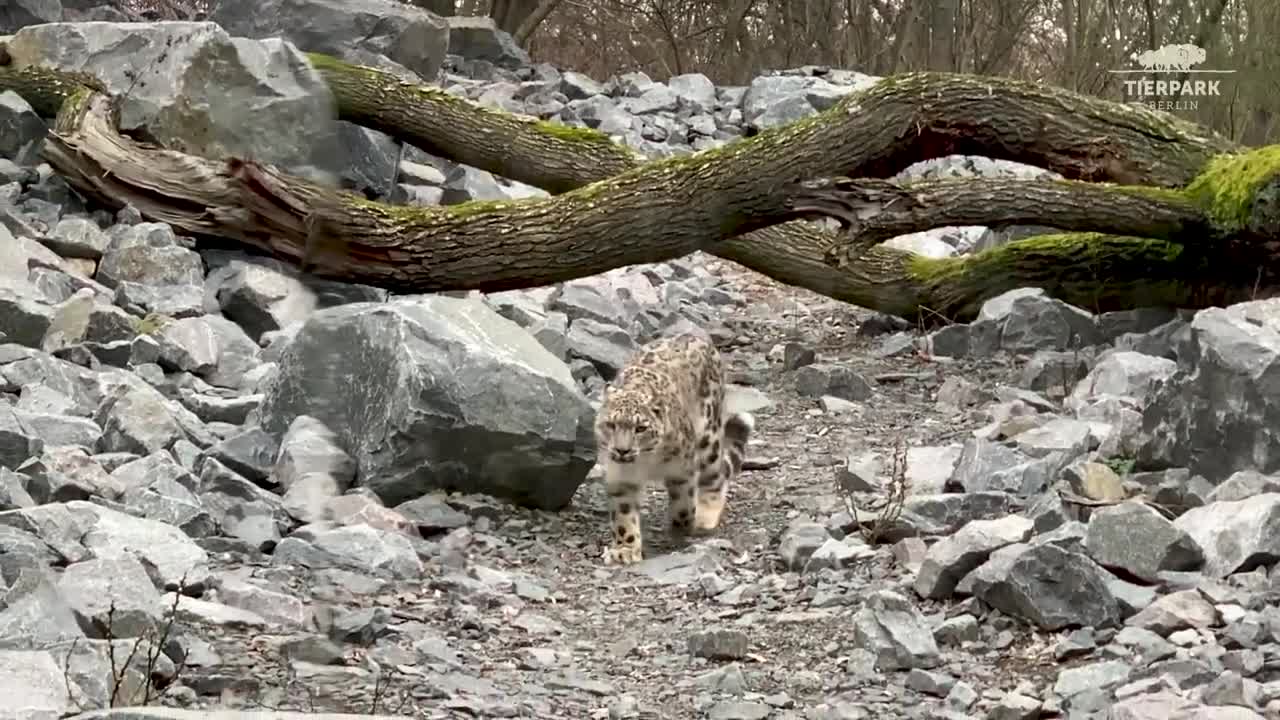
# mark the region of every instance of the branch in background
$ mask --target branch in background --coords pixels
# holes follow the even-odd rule
[[[1193,44],[1201,48],[1207,48],[1211,35],[1216,34],[1220,27],[1228,0],[1209,0],[1211,4],[1207,14],[1197,30],[1196,37]],[[1178,75],[1177,80],[1180,84],[1186,83],[1189,76],[1189,71],[1185,70]]]
[[[542,0],[529,16],[525,18],[516,30],[514,36],[516,43],[522,47],[526,46],[529,39],[544,20],[561,4],[562,0]]]

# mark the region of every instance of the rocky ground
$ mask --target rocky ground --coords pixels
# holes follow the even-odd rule
[[[1097,315],[1022,288],[988,300],[977,320],[933,330],[780,285],[710,256],[620,270],[554,287],[488,295],[397,296],[300,275],[291,266],[196,242],[125,210],[89,206],[38,160],[46,126],[20,96],[0,93],[0,718],[286,717],[289,711],[421,718],[1280,718],[1280,302],[1266,300],[1186,314],[1148,309]],[[444,38],[443,46],[393,47],[329,4],[293,10],[297,21],[256,29],[244,20],[253,3],[225,3],[218,20],[253,38],[294,32],[304,47],[433,77],[443,63],[442,85],[491,105],[609,131],[654,156],[710,147],[828,106],[873,78],[815,67],[761,77],[748,88],[716,88],[699,75],[655,83],[636,74],[606,82],[527,63],[507,37],[402,7],[387,16],[394,31]],[[629,569],[603,566],[605,503],[594,466],[590,419],[601,386],[642,342],[669,331],[705,332],[731,365],[733,404],[752,411],[759,426],[723,527],[711,538],[677,542],[663,533],[663,501],[656,489],[646,516],[646,562]],[[275,92],[247,99],[274,162],[299,162],[299,147],[269,141],[318,100],[312,76],[279,74],[290,45],[234,39],[215,25],[54,24],[20,29],[12,51],[86,67],[132,89],[137,79],[118,73],[122,48],[157,55],[134,107],[161,140],[182,131],[177,104],[196,114],[209,109],[172,89],[222,84],[251,95],[269,75]],[[342,123],[347,154],[321,170],[377,197],[421,204],[540,194]],[[892,242],[930,256],[957,255],[1038,231],[949,227]],[[906,175],[1034,174],[1039,170],[979,158],[945,158],[913,167]],[[192,47],[221,52],[244,63],[210,79]],[[245,133],[222,113],[206,116],[212,134],[232,144]],[[305,47],[320,25],[332,46]]]

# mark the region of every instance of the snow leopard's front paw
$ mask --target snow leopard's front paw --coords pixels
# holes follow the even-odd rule
[[[620,565],[624,566],[638,563],[643,560],[642,548],[638,544],[634,546],[615,544],[606,548],[603,554],[603,560],[606,565]]]

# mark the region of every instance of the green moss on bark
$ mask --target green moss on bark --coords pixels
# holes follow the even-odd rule
[[[1243,153],[1219,155],[1211,159],[1204,170],[1187,188],[1187,194],[1207,212],[1213,222],[1228,232],[1238,231],[1246,227],[1252,214],[1257,193],[1269,184],[1280,181],[1280,145],[1271,145]]]
[[[1181,306],[1189,300],[1194,288],[1183,278],[1194,278],[1193,267],[1199,262],[1178,243],[1163,240],[1096,233],[1066,233],[1031,237],[971,255],[943,258],[913,256],[906,261],[907,274],[920,286],[921,306],[953,320],[973,319],[984,301],[1017,287],[1040,287],[1053,296],[1078,307],[1099,311],[1124,307],[1143,306]],[[1132,277],[1125,285],[1104,283],[1102,278]]]

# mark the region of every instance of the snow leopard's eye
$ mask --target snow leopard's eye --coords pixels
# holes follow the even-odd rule
[[[649,430],[649,426],[643,423],[639,423],[635,425],[635,433],[644,433]]]

